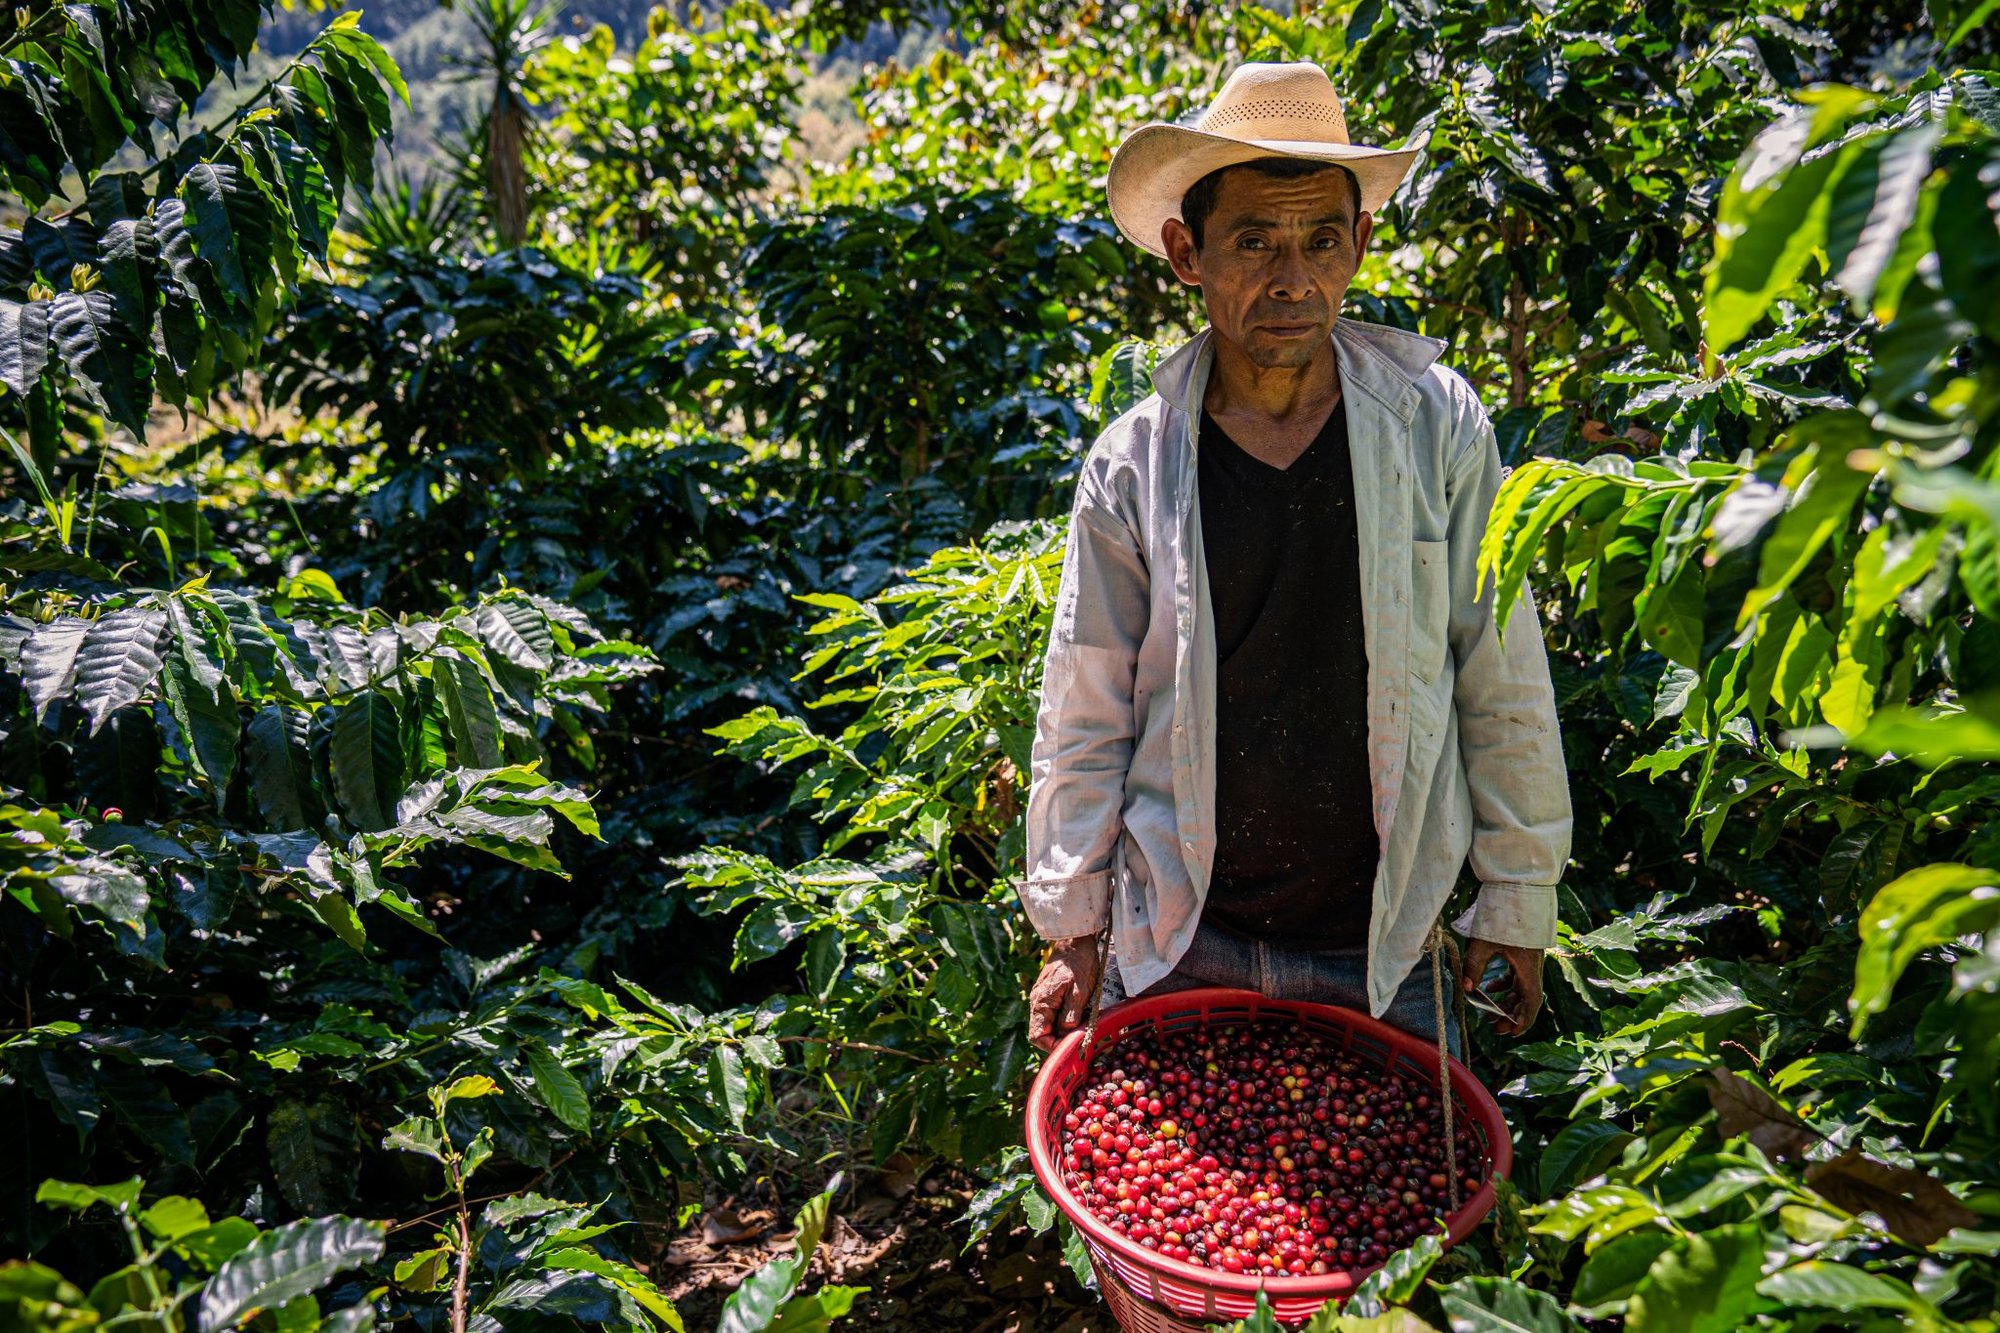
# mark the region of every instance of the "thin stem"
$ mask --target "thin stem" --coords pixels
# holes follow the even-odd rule
[[[128,1238],[134,1257],[134,1265],[146,1286],[150,1299],[148,1310],[155,1312],[160,1310],[166,1298],[159,1284],[151,1256],[147,1252],[137,1224],[126,1209],[119,1209],[119,1218]]]
[[[459,1037],[460,1033],[454,1032],[424,1045],[385,1060],[377,1062],[364,1068],[361,1077],[368,1077],[384,1071],[410,1059],[416,1059],[452,1044]]]
[[[774,1039],[781,1043],[808,1043],[824,1045],[841,1049],[893,1055],[922,1064],[931,1065],[939,1062],[900,1049],[865,1043],[844,1041],[803,1035],[791,1036],[780,1036]]]
[[[469,1285],[469,1265],[470,1251],[469,1210],[465,1195],[463,1176],[455,1161],[448,1164],[456,1197],[457,1260],[451,1300],[451,1333],[466,1333],[466,1308]]]

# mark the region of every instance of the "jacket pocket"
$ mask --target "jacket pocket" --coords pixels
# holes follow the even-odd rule
[[[1413,554],[1410,637],[1410,668],[1413,675],[1425,684],[1435,683],[1443,669],[1448,645],[1450,581],[1448,540],[1419,540],[1412,541]]]

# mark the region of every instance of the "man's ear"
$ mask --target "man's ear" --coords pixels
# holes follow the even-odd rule
[[[1366,253],[1367,246],[1372,233],[1373,217],[1372,213],[1364,211],[1358,215],[1354,229],[1355,249],[1357,258]]]
[[[1191,229],[1180,218],[1170,218],[1163,224],[1161,239],[1170,264],[1177,278],[1186,285],[1200,288],[1201,282],[1198,252]]]

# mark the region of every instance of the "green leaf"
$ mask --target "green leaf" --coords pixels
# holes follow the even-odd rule
[[[1093,367],[1090,402],[1102,421],[1108,422],[1123,415],[1152,393],[1151,374],[1158,354],[1150,344],[1136,340],[1128,340],[1115,345],[1104,353]]]
[[[1095,1271],[1092,1266],[1088,1249],[1082,1235],[1064,1216],[1058,1220],[1058,1228],[1063,1240],[1063,1256],[1066,1264],[1079,1285],[1086,1291],[1095,1292],[1098,1288]]]
[[[1869,394],[1880,406],[1896,405],[1916,394],[1935,387],[1938,370],[1970,339],[1975,326],[1961,317],[1952,299],[1930,282],[1926,273],[1920,269],[1909,282],[1895,320],[1877,335],[1874,345],[1874,363],[1869,381]]]
[[[431,1292],[442,1286],[450,1269],[454,1251],[449,1248],[435,1248],[420,1252],[397,1262],[393,1270],[393,1279],[397,1285],[414,1292]]]
[[[1848,296],[1856,313],[1865,314],[1871,309],[1876,283],[1915,215],[1919,190],[1931,170],[1932,154],[1945,128],[1940,120],[1931,120],[1890,134],[1871,136],[1854,146],[1852,163],[1834,186],[1827,223],[1827,251],[1836,282]]]
[[[977,1192],[968,1202],[965,1211],[958,1220],[968,1227],[968,1235],[961,1248],[961,1254],[970,1250],[1002,1221],[1015,1203],[1023,1201],[1036,1190],[1032,1173],[1020,1167],[1022,1159],[1019,1149],[1012,1149],[1006,1163],[1012,1163],[1010,1171]]]
[[[66,291],[58,294],[51,305],[49,330],[53,347],[74,379],[82,384],[110,419],[143,438],[151,399],[150,359],[137,353],[109,293],[100,289],[87,292]]]
[[[1603,1318],[1622,1313],[1633,1291],[1646,1276],[1655,1260],[1677,1240],[1671,1233],[1657,1229],[1645,1229],[1616,1237],[1596,1249],[1586,1261],[1571,1292],[1571,1302],[1578,1312],[1588,1318]]]
[[[567,1127],[579,1133],[588,1133],[591,1121],[590,1106],[584,1089],[575,1077],[539,1042],[530,1039],[522,1043],[521,1051],[532,1076],[532,1090],[536,1100],[552,1113]]]
[[[1626,1316],[1626,1327],[1636,1333],[1736,1333],[1749,1323],[1749,1315],[1756,1302],[1764,1247],[1762,1227],[1756,1223],[1744,1223],[1689,1235],[1683,1245],[1661,1253],[1633,1294]]]
[[[793,904],[782,902],[765,902],[753,910],[745,919],[736,936],[732,968],[773,956],[793,944],[811,922],[811,918],[805,910]]]
[[[221,633],[211,621],[209,612],[190,604],[186,597],[170,594],[161,599],[171,624],[176,648],[194,683],[207,693],[212,700],[219,698],[226,675]]]
[[[243,1218],[231,1216],[221,1219],[208,1228],[180,1238],[175,1244],[175,1249],[211,1271],[254,1242],[259,1233],[257,1228]]]
[[[2000,8],[2000,0],[1968,0],[1962,11],[1952,15],[1957,21],[1953,23],[1940,22],[1935,25],[1942,40],[1941,49],[1949,49],[1973,34]],[[1947,14],[1958,7],[1931,0],[1932,15]]]
[[[167,659],[163,680],[169,707],[183,735],[186,755],[196,773],[208,780],[216,807],[220,808],[236,768],[236,748],[242,726],[233,696],[219,700],[195,681],[184,659],[177,655]]]
[[[844,935],[838,928],[822,928],[810,936],[805,953],[805,968],[808,984],[813,995],[822,1001],[830,999],[846,963],[847,943]]]
[[[96,917],[136,938],[142,938],[148,933],[146,917],[151,905],[147,881],[142,875],[105,863],[87,869],[52,876],[48,882],[62,900],[82,912]]]
[[[1839,1263],[1814,1260],[1777,1271],[1757,1284],[1758,1293],[1792,1307],[1830,1309],[1849,1313],[1873,1309],[1901,1310],[1931,1321],[1943,1318],[1935,1306],[1921,1298],[1905,1283]]]
[[[201,1295],[199,1325],[201,1333],[233,1328],[259,1311],[271,1310],[324,1285],[339,1272],[378,1260],[384,1249],[385,1223],[338,1216],[295,1222],[266,1233],[225,1263],[209,1282]]]
[[[301,248],[316,260],[326,260],[328,241],[338,214],[339,201],[318,159],[292,137],[272,123],[262,122],[245,128],[244,134],[254,137],[266,160],[266,172],[275,188],[282,189]]]
[[[1823,241],[1830,189],[1861,150],[1854,144],[1801,160],[1807,149],[1832,137],[1871,98],[1864,91],[1837,86],[1817,91],[1818,105],[1766,128],[1750,145],[1727,182],[1717,211],[1715,251],[1705,281],[1705,340],[1709,353],[1719,356],[1744,337],[1765,314],[1773,300],[1799,277],[1807,259]]]
[[[386,1149],[413,1152],[441,1162],[446,1161],[447,1146],[441,1129],[435,1120],[422,1117],[410,1117],[388,1130],[380,1144]]]
[[[336,47],[351,58],[370,66],[382,82],[407,105],[410,100],[408,87],[400,70],[386,49],[373,37],[356,27],[336,25],[329,26],[320,39]]]
[[[167,630],[166,613],[151,607],[130,607],[109,613],[91,624],[81,646],[75,669],[75,693],[95,732],[112,712],[138,700],[158,674],[163,662],[163,643]]]
[[[1563,1127],[1542,1152],[1539,1164],[1539,1183],[1543,1194],[1552,1196],[1569,1187],[1574,1177],[1587,1175],[1608,1156],[1632,1138],[1631,1134],[1613,1121],[1602,1119],[1581,1119]]]
[[[348,818],[363,831],[377,832],[394,826],[397,801],[404,789],[401,729],[394,701],[386,694],[369,690],[339,709],[333,727],[330,752],[331,774],[336,793]]]
[[[856,1299],[869,1288],[829,1285],[809,1294],[793,1296],[782,1305],[769,1325],[770,1333],[827,1333],[835,1321],[850,1312]]]
[[[1872,1015],[1885,1009],[1898,978],[1919,953],[1952,941],[1964,934],[1988,930],[2000,923],[2000,873],[1964,864],[1937,863],[1906,872],[1877,892],[1860,914],[1860,951],[1856,960],[1854,988],[1849,1006],[1853,1016],[1853,1034],[1858,1038]]]
[[[1963,317],[1974,322],[1989,339],[2000,339],[2000,148],[1989,142],[1983,155],[1969,154],[1957,161],[1939,194],[1932,225],[1942,287]]]
[[[309,746],[310,716],[305,711],[271,704],[257,711],[244,731],[251,794],[268,825],[275,831],[317,829],[324,813],[313,780]]]
[[[711,1096],[731,1127],[741,1130],[747,1117],[749,1104],[749,1090],[740,1051],[729,1045],[718,1045],[711,1053],[708,1075]]]
[[[773,1261],[744,1281],[726,1302],[715,1333],[758,1333],[786,1327],[797,1329],[809,1326],[803,1322],[785,1323],[783,1308],[805,1274],[825,1228],[832,1199],[840,1181],[837,1175],[827,1189],[810,1200],[796,1216],[796,1253],[790,1258]],[[804,1311],[793,1320],[804,1319]]]
[[[580,1248],[565,1248],[540,1258],[541,1266],[551,1270],[588,1272],[608,1279],[617,1287],[631,1296],[672,1330],[684,1330],[684,1325],[675,1307],[658,1291],[644,1274],[628,1265],[608,1258],[592,1250]]]
[[[358,952],[365,952],[366,938],[365,931],[353,904],[338,891],[327,891],[310,898],[310,909],[345,943]]]
[[[121,218],[104,226],[98,241],[101,279],[104,290],[111,298],[118,324],[129,339],[132,331],[149,327],[152,322],[152,306],[155,287],[153,270],[158,259],[150,218]]]
[[[68,696],[74,687],[79,654],[93,623],[82,619],[63,618],[37,626],[22,645],[22,677],[33,714],[39,719],[55,700]]]
[[[1866,727],[1850,739],[1850,748],[1869,754],[1895,753],[1901,759],[1919,761],[1934,768],[1958,760],[2000,760],[2000,711],[1996,711],[1994,700],[1984,697],[1967,701],[1971,706],[1962,710],[1941,711],[1928,708],[1886,708],[1872,714]]]
[[[500,739],[500,721],[494,697],[477,665],[454,650],[441,650],[434,660],[433,674],[460,764],[471,767],[494,768],[505,762]]]
[[[1573,1333],[1577,1326],[1565,1315],[1560,1304],[1547,1293],[1502,1278],[1478,1277],[1463,1279],[1437,1289],[1452,1333]]]
[[[136,1209],[144,1183],[140,1178],[134,1177],[113,1185],[95,1186],[52,1179],[42,1181],[35,1193],[35,1201],[82,1212],[98,1203],[104,1203],[117,1212],[126,1213]]]
[[[24,303],[0,299],[0,382],[17,395],[25,397],[39,380],[48,361],[51,342],[50,322],[52,302],[44,300]]]
[[[141,1213],[139,1220],[154,1237],[167,1241],[176,1241],[208,1228],[211,1223],[204,1205],[198,1200],[176,1195],[158,1199]]]
[[[324,1098],[309,1099],[287,1096],[278,1100],[269,1113],[265,1138],[272,1173],[288,1205],[310,1216],[334,1212],[351,1195],[360,1164],[360,1145],[353,1111],[343,1103]],[[358,1055],[362,1048],[345,1042]]]
[[[1874,473],[1851,468],[1846,461],[1847,450],[1865,444],[1870,438],[1865,422],[1858,414],[1840,413],[1816,417],[1798,429],[1815,433],[1815,443],[1793,470],[1811,469],[1800,478],[1791,501],[1759,553],[1758,585],[1746,596],[1735,625],[1740,630],[1784,593],[1836,531],[1846,531],[1855,504],[1872,480]]]
[[[1356,1315],[1373,1316],[1385,1313],[1388,1308],[1406,1305],[1423,1289],[1427,1276],[1443,1254],[1440,1233],[1429,1233],[1393,1253],[1382,1266],[1371,1273],[1357,1286],[1346,1308]]]
[[[255,270],[253,259],[268,254],[269,222],[262,200],[234,164],[201,162],[190,169],[180,182],[176,195],[185,207],[185,226],[193,247],[192,255],[204,265],[227,298],[240,305],[252,305],[263,275]]]
[[[507,599],[487,602],[479,606],[474,617],[480,639],[503,659],[529,671],[544,672],[551,670],[555,646],[553,636],[543,615],[531,605],[521,601]]]

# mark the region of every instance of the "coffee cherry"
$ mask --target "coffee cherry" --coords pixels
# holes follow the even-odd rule
[[[1059,1160],[1066,1182],[1096,1217],[1155,1253],[1223,1271],[1268,1276],[1330,1273],[1373,1265],[1430,1230],[1446,1210],[1448,1185],[1441,1105],[1417,1082],[1375,1070],[1327,1045],[1318,1035],[1275,1019],[1253,1027],[1163,1034],[1149,1030],[1128,1031],[1107,1053],[1119,1062],[1081,1088],[1060,1121]],[[1461,1115],[1452,1150],[1467,1194],[1478,1188],[1484,1165],[1472,1128]]]

